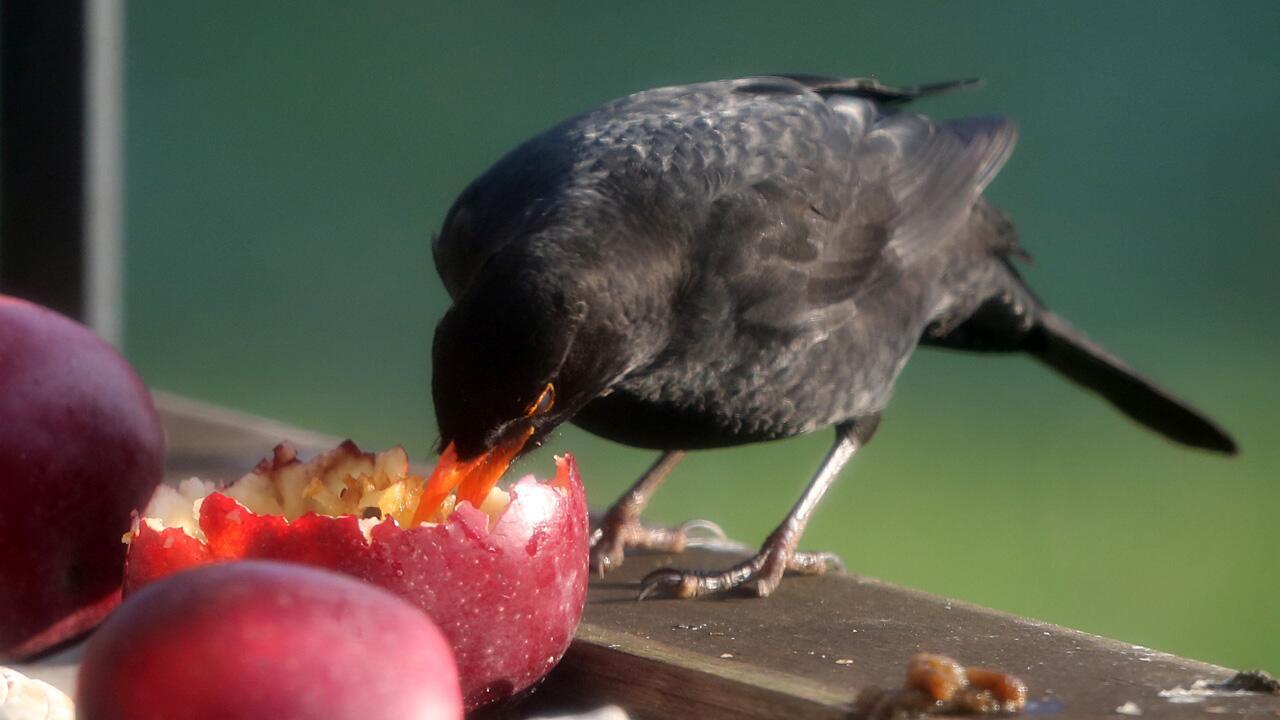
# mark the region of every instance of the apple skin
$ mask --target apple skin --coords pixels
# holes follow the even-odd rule
[[[79,720],[312,720],[456,720],[462,718],[461,697],[451,651],[443,635],[419,609],[381,589],[339,574],[291,563],[246,561],[202,567],[176,574],[129,597],[88,641],[79,674],[77,708]]]
[[[118,540],[129,528],[131,511],[147,500],[163,477],[164,445],[161,425],[149,392],[123,357],[86,327],[48,309],[12,297],[0,296],[0,498],[0,638],[0,659],[28,657],[90,629],[119,603],[125,549]]]
[[[202,503],[199,520],[207,544],[174,528],[156,531],[144,523],[135,524],[126,566],[126,594],[182,567],[247,558],[283,560],[315,565],[351,575],[387,589],[425,611],[443,631],[455,651],[467,712],[503,702],[533,687],[555,666],[569,645],[582,614],[588,581],[588,520],[586,499],[576,462],[570,454],[558,459],[557,480],[545,484],[527,476],[513,485],[511,503],[490,529],[486,515],[465,502],[443,524],[404,529],[387,520],[373,527],[370,540],[365,539],[354,516],[332,517],[308,514],[291,523],[278,516],[255,514],[221,493],[210,494]]]

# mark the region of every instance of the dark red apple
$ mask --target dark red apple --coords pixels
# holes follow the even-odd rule
[[[336,573],[289,563],[249,561],[205,567],[178,573],[131,596],[89,640],[80,670],[77,706],[79,720],[454,720],[462,717],[461,697],[451,649],[441,633],[419,609],[381,589]]]
[[[118,538],[129,529],[130,512],[151,497],[163,474],[163,437],[159,419],[147,390],[125,360],[87,328],[52,311],[21,300],[0,296],[0,499],[0,659],[27,657],[95,626],[119,601],[124,555]]]
[[[288,446],[281,446],[253,472],[222,491],[195,479],[175,489],[162,486],[131,534],[126,573],[126,593],[183,567],[246,558],[289,560],[337,570],[386,588],[425,611],[439,626],[454,648],[468,711],[504,700],[531,687],[557,663],[571,640],[583,608],[587,582],[587,509],[581,481],[572,456],[558,457],[556,478],[544,484],[530,476],[516,482],[509,493],[494,487],[475,509],[470,502],[447,497],[441,510],[419,513],[420,498],[432,496],[429,483],[411,473],[403,450],[397,448],[374,457],[347,443],[304,464]],[[431,522],[416,521],[424,513]]]

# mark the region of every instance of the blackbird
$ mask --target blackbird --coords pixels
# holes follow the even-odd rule
[[[834,426],[835,441],[798,501],[754,557],[720,572],[661,569],[645,578],[642,592],[690,597],[748,585],[765,597],[788,571],[822,573],[838,565],[834,555],[795,550],[808,518],[844,464],[872,437],[896,379],[918,344],[985,352],[1024,352],[1107,400],[1127,416],[1181,444],[1234,455],[1236,444],[1213,421],[1141,375],[1046,309],[1020,277],[1013,263],[1024,255],[1011,220],[981,196],[1016,144],[1016,124],[1000,115],[937,121],[904,109],[915,98],[971,86],[974,81],[894,88],[873,79],[778,75],[652,89],[619,99],[562,122],[518,146],[467,187],[452,207],[432,245],[435,264],[453,303],[435,329],[433,395],[444,451],[437,473],[451,484],[492,484],[513,459],[567,419],[613,442],[663,451],[658,461],[607,513],[593,538],[592,566],[601,572],[620,564],[626,546],[680,551],[692,527],[648,530],[638,522],[642,509],[686,451],[780,439]]]

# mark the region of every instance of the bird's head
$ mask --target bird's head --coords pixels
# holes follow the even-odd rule
[[[534,447],[595,395],[582,381],[584,375],[566,366],[585,314],[584,304],[571,302],[547,277],[522,267],[519,272],[486,272],[455,302],[437,326],[433,346],[433,399],[441,437],[442,465],[457,464],[462,475],[480,473],[490,476],[482,484],[494,483],[518,455]]]

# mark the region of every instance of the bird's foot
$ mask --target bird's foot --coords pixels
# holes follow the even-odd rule
[[[787,571],[808,575],[819,575],[834,571],[844,572],[845,566],[836,554],[825,552],[802,552],[794,550],[789,542],[769,540],[756,555],[722,571],[699,571],[670,568],[661,568],[650,573],[642,580],[638,600],[659,596],[690,598],[727,592],[752,583],[758,596],[766,597],[774,591]]]
[[[622,565],[626,549],[637,548],[662,552],[678,553],[687,548],[720,543],[727,541],[726,533],[712,521],[697,519],[688,521],[676,528],[648,527],[642,524],[637,517],[632,517],[610,510],[602,520],[600,525],[591,536],[590,570],[602,577],[608,572]]]

